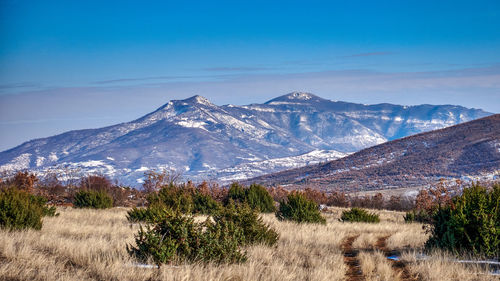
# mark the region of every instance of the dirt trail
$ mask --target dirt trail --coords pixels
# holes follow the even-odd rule
[[[353,249],[352,245],[354,241],[359,235],[355,235],[357,236],[352,236],[345,239],[342,245],[342,250],[344,257],[344,262],[348,267],[346,274],[347,281],[361,281],[365,279],[361,270],[360,263],[357,257],[359,251],[354,249]]]
[[[393,270],[400,276],[400,280],[404,280],[417,281],[421,280],[419,277],[411,274],[406,265],[403,261],[399,260],[389,260],[391,261]],[[393,251],[389,250],[386,246],[386,240],[391,236],[383,236],[378,239],[375,245],[376,248],[384,252],[385,256],[387,257],[395,255],[399,255],[401,254],[397,251]]]

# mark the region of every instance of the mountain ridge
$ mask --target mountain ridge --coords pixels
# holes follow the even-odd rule
[[[326,100],[310,93],[294,92],[270,100],[262,104],[217,106],[198,94],[185,100],[171,100],[150,113],[131,121],[100,128],[70,131],[50,137],[32,140],[0,153],[0,171],[23,169],[45,170],[53,166],[79,168],[84,173],[102,173],[111,177],[119,177],[127,183],[139,183],[144,169],[173,169],[195,180],[204,177],[218,178],[219,171],[247,163],[304,155],[316,150],[332,151],[327,155],[339,155],[356,151],[402,136],[443,127],[489,115],[485,111],[457,106],[404,106],[388,104],[366,105]],[[258,174],[247,173],[250,177]]]
[[[423,185],[433,183],[442,178],[453,178],[467,180],[478,178],[473,176],[495,179],[500,178],[500,113],[479,119],[433,131],[420,133],[364,149],[343,158],[331,161],[325,164],[317,164],[266,175],[247,180],[246,183],[260,183],[270,185],[285,185],[291,188],[298,188],[310,185],[326,191],[342,190],[357,191],[361,189],[383,189],[388,186],[395,187],[407,187]]]

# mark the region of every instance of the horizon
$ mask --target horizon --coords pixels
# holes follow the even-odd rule
[[[292,91],[309,92],[326,99],[365,104],[387,103],[410,106],[419,104],[454,105],[480,109],[493,113],[500,113],[500,1],[445,1],[438,3],[431,1],[387,1],[376,3],[332,1],[312,1],[306,5],[296,1],[276,2],[255,1],[247,3],[224,1],[189,3],[154,1],[145,5],[134,1],[110,2],[86,1],[78,4],[61,1],[1,1],[0,13],[0,151],[4,151],[32,139],[48,137],[70,130],[102,127],[133,120],[150,112],[167,101],[201,95],[218,105],[260,103]]]

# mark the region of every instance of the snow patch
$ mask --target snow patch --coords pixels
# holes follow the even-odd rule
[[[39,156],[38,156],[36,160],[36,166],[38,167],[42,166],[45,160],[45,157]]]
[[[0,172],[4,172],[11,171],[20,170],[29,168],[31,160],[31,153],[24,153],[13,159],[7,164],[0,166]]]
[[[56,153],[55,152],[51,152],[51,153],[48,157],[49,160],[53,162],[57,161],[59,159]]]

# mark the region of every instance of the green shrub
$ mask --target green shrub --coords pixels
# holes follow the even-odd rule
[[[301,223],[320,223],[325,224],[326,222],[325,218],[322,217],[317,204],[313,201],[307,199],[304,195],[300,193],[295,192],[288,195],[285,201],[280,202],[280,206],[276,216],[279,220],[290,220],[295,221]]]
[[[376,223],[380,222],[379,216],[377,214],[373,213],[368,213],[366,210],[358,208],[352,208],[351,210],[347,211],[343,211],[342,215],[341,216],[341,221],[346,222],[359,222]]]
[[[193,199],[190,193],[181,186],[176,185],[172,183],[162,187],[158,193],[151,193],[147,199],[150,204],[159,204],[163,205],[168,208],[183,213],[192,213],[194,206]]]
[[[46,206],[46,199],[42,197],[33,195],[15,188],[7,188],[9,189],[0,190],[0,227],[12,230],[16,230],[32,228],[39,230],[42,226],[42,217],[46,215],[55,215],[55,207],[50,207]]]
[[[193,213],[205,214],[208,215],[218,211],[222,208],[221,204],[214,200],[210,195],[201,193],[200,191],[196,191],[194,195],[193,196]]]
[[[33,203],[31,204],[36,204],[40,206],[41,206],[42,210],[43,216],[57,216],[60,214],[55,212],[57,211],[57,210],[55,206],[51,206],[47,205],[47,199],[44,197],[35,195],[31,195],[31,196]]]
[[[168,210],[164,205],[155,204],[157,205],[152,205],[146,208],[137,208],[135,207],[128,211],[127,212],[127,217],[128,221],[133,222],[142,222],[153,223],[159,221],[167,215]]]
[[[271,213],[276,211],[273,198],[269,193],[267,189],[261,185],[253,184],[246,190],[246,201],[251,208],[259,211],[265,213]]]
[[[429,214],[429,212],[424,210],[411,210],[404,215],[404,221],[407,223],[419,222],[422,223],[431,223],[432,219],[432,214]]]
[[[246,197],[246,193],[244,188],[236,182],[232,183],[228,191],[228,201],[225,203],[229,203],[231,200],[235,202],[242,203],[245,201]]]
[[[269,246],[275,245],[279,238],[279,234],[262,220],[257,211],[244,204],[229,204],[228,206],[212,216],[216,223],[220,223],[227,221],[234,223],[237,227],[241,228],[241,236],[235,235],[240,243],[243,245],[262,244]]]
[[[110,195],[103,191],[85,190],[81,190],[74,195],[74,206],[77,208],[85,208],[104,209],[109,208],[113,206],[113,201]]]
[[[426,248],[431,248],[435,247],[448,250],[457,254],[466,253],[490,257],[500,256],[500,185],[496,184],[489,192],[485,187],[474,185],[469,188],[464,189],[462,195],[455,197],[450,205],[441,206],[433,216],[431,228],[431,236],[426,243]]]
[[[226,203],[227,205],[231,201],[242,204],[246,203],[253,209],[266,213],[270,213],[276,210],[273,199],[266,188],[261,185],[255,184],[250,185],[250,187],[246,188],[243,187],[237,183],[233,183],[228,191],[228,199]]]
[[[158,265],[169,263],[179,263],[184,261],[195,262],[207,262],[226,263],[241,262],[246,260],[246,255],[241,251],[239,242],[237,237],[241,237],[241,229],[231,222],[226,220],[215,222],[208,219],[203,223],[195,223],[192,216],[182,214],[176,211],[168,210],[162,218],[153,225],[149,225],[145,228],[141,227],[138,233],[135,237],[136,247],[131,246],[127,246],[127,251],[134,257],[143,262],[147,262],[151,259]]]

